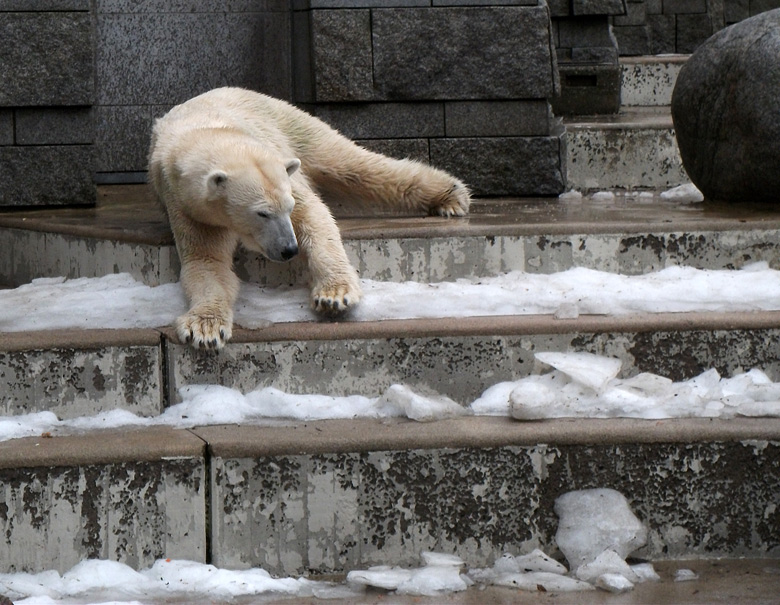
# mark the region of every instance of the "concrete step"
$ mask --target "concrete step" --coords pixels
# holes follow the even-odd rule
[[[655,55],[653,56],[624,57],[620,58],[621,73],[621,106],[625,108],[640,106],[669,106],[676,79],[682,67],[690,55]]]
[[[364,278],[391,281],[437,281],[486,276],[514,270],[545,274],[578,266],[636,275],[679,263],[708,269],[737,267],[762,259],[777,267],[779,216],[770,209],[744,206],[735,207],[671,202],[658,198],[658,191],[640,196],[619,191],[612,200],[587,198],[565,202],[556,198],[475,200],[468,218],[456,219],[367,213],[347,206],[334,206],[350,258]],[[154,202],[146,185],[100,186],[97,208],[0,212],[0,247],[8,253],[0,256],[0,281],[7,286],[19,286],[39,277],[95,277],[123,271],[150,285],[177,281],[180,267],[166,219]],[[301,258],[285,264],[267,262],[254,255],[239,252],[235,265],[242,280],[271,286],[303,283],[307,271]],[[598,168],[587,153],[582,160],[597,174]]]
[[[108,558],[142,569],[160,558],[185,558],[231,568],[261,567],[279,576],[338,573],[380,564],[417,566],[421,550],[455,553],[474,567],[488,566],[505,551],[520,554],[537,547],[559,557],[554,541],[557,522],[552,506],[558,495],[577,488],[610,487],[621,491],[649,529],[649,543],[636,555],[650,560],[778,557],[779,517],[775,502],[780,489],[780,420],[772,419],[638,421],[634,420],[562,420],[524,423],[505,418],[463,417],[432,422],[357,420],[297,422],[271,427],[222,426],[183,430],[161,428],[64,436],[43,436],[0,443],[0,484],[2,488],[0,559],[4,571],[66,570],[84,558]]]
[[[587,191],[621,188],[630,190],[638,189],[670,188],[689,181],[683,168],[674,133],[670,110],[671,97],[677,75],[687,59],[687,54],[621,58],[621,111],[617,116],[575,117],[564,119],[567,131],[568,187],[576,190]]]

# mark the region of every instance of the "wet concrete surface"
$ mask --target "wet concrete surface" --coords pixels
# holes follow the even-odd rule
[[[468,216],[461,218],[424,217],[398,214],[381,209],[369,209],[346,203],[330,203],[333,213],[338,219],[344,239],[369,239],[379,237],[411,237],[545,234],[590,233],[640,233],[658,229],[695,230],[731,230],[755,228],[767,229],[780,228],[780,208],[762,205],[729,205],[710,203],[680,203],[661,199],[655,191],[652,196],[618,191],[612,200],[585,198],[568,202],[557,198],[492,198],[475,200]],[[156,202],[148,185],[107,185],[98,187],[98,204],[93,207],[0,210],[0,227],[59,233],[102,239],[164,245],[171,245],[173,241],[164,212]]]

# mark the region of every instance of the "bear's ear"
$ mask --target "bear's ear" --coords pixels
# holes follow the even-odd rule
[[[226,173],[220,170],[214,170],[208,176],[207,185],[209,194],[212,196],[221,192],[224,188],[228,178]]]
[[[295,172],[300,168],[301,164],[300,160],[297,158],[293,158],[285,161],[285,167],[288,175],[291,175]]]

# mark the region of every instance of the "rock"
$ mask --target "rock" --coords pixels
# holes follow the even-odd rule
[[[721,30],[697,49],[680,71],[672,97],[672,114],[683,164],[691,179],[707,199],[732,202],[780,202],[780,74],[780,9],[765,12]]]

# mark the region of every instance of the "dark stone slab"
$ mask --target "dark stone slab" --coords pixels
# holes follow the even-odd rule
[[[490,196],[511,195],[558,195],[564,190],[566,182],[565,171],[566,156],[561,138],[555,136],[543,137],[514,137],[435,139],[431,140],[431,163],[456,175],[469,184],[473,194]]]
[[[652,46],[651,37],[651,29],[646,25],[634,25],[630,26],[614,26],[613,32],[617,40],[619,52],[620,56],[634,56],[650,54]],[[674,37],[674,28],[672,32]],[[670,50],[666,52],[674,52]]]
[[[489,137],[508,136],[547,136],[550,132],[553,120],[549,104],[544,100],[531,100],[527,101],[495,101],[449,102],[444,104],[446,125],[446,133],[448,137],[470,137],[485,136]]]
[[[356,142],[367,149],[381,154],[400,159],[412,159],[428,163],[430,162],[430,151],[428,139],[371,139],[369,140],[357,140]]]
[[[550,10],[551,18],[562,17],[566,17],[571,15],[571,5],[570,0],[549,0],[547,4]]]
[[[605,64],[616,65],[618,61],[618,49],[614,46],[609,46],[605,47],[595,47],[575,48],[571,49],[571,61],[575,63],[586,64]]]
[[[625,0],[572,0],[572,14],[577,16],[592,15],[624,15],[626,12]]]
[[[462,100],[528,98],[547,98],[554,93],[554,60],[550,46],[549,16],[546,6],[536,7],[435,8],[427,9],[379,9],[372,11],[371,31],[373,42],[373,79],[378,95],[388,99],[433,99]]]
[[[149,14],[170,13],[202,13],[215,12],[219,13],[260,12],[287,12],[289,8],[288,0],[145,0],[141,3],[136,0],[96,0],[97,9],[98,13],[145,13]]]
[[[677,28],[676,16],[671,15],[656,14],[648,16],[649,38],[649,53],[656,54],[672,53],[676,52],[677,46],[676,42]],[[638,50],[638,46],[634,46],[634,49]],[[635,53],[638,54],[647,54],[645,53]]]
[[[13,111],[10,109],[0,109],[0,145],[12,145],[14,141],[14,132]]]
[[[705,13],[701,14],[678,14],[676,17],[676,31],[677,35],[676,44],[676,52],[685,54],[692,53],[712,35],[717,30],[713,28],[712,17],[708,14]]]
[[[38,12],[61,11],[89,11],[90,7],[90,0],[4,0],[0,6],[0,12]]]
[[[780,202],[780,97],[777,93],[780,88],[780,8],[746,20],[720,31],[697,50],[681,69],[672,97],[672,114],[683,164],[691,179],[708,199],[735,202]]]
[[[307,108],[314,115],[323,120],[349,138],[356,139],[412,138],[445,136],[443,103],[433,103],[373,103],[327,104],[318,105]]]
[[[561,63],[559,67],[561,84],[561,95],[552,101],[553,109],[556,115],[588,115],[617,113],[620,106],[620,69],[618,65],[606,65],[595,64],[589,65]]]
[[[663,0],[663,13],[668,14],[706,13],[708,8],[708,4],[707,0]]]
[[[378,96],[374,94],[372,63],[371,10],[318,10],[310,12],[311,44],[311,65],[314,91],[312,100],[317,102],[373,100]]]
[[[629,2],[626,6],[626,11],[625,15],[618,15],[614,17],[612,22],[615,26],[636,25],[642,25],[646,23],[647,7],[645,3]]]
[[[175,104],[216,87],[228,85],[245,87],[289,99],[291,77],[289,51],[290,44],[289,15],[284,13],[227,13],[213,10],[208,12],[147,14],[143,13],[99,14],[97,20],[97,47],[96,60],[97,100],[101,106]]]
[[[58,108],[21,108],[15,110],[15,128],[16,144],[22,145],[91,144],[94,140],[94,132],[91,109],[87,107],[60,107]]]
[[[0,106],[85,105],[93,103],[93,56],[91,19],[89,14],[80,12],[22,12],[18,13],[0,13],[0,35],[3,41],[0,48]]]
[[[92,180],[94,165],[92,146],[82,145],[70,145],[68,146],[32,146],[26,147],[14,146],[0,147],[0,180],[4,185],[0,190],[0,206],[95,204],[96,198],[96,190]]]
[[[592,16],[588,17],[562,19],[558,20],[559,36],[558,47],[565,48],[606,47],[615,45],[614,39],[610,32],[608,17],[604,16]]]
[[[99,106],[94,109],[96,128],[96,171],[138,171],[147,169],[149,144],[154,118],[163,116],[171,106],[127,105],[129,106]]]
[[[293,10],[348,8],[356,9],[359,8],[388,8],[411,7],[426,7],[431,5],[430,0],[293,0]]]

